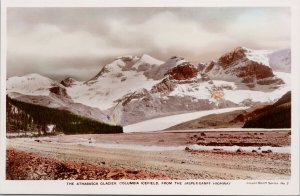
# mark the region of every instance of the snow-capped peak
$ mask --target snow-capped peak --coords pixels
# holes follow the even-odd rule
[[[269,59],[269,55],[274,51],[270,50],[257,50],[247,49],[245,53],[247,59],[248,58],[250,60],[260,63],[261,63],[267,66],[270,66]]]
[[[8,78],[8,81],[11,82],[19,80],[30,81],[35,81],[40,82],[45,84],[46,83],[53,82],[52,80],[46,77],[36,73],[30,73],[32,74],[28,74],[23,76],[15,76]]]
[[[222,80],[239,82],[245,85],[250,88],[262,88],[262,87],[271,89],[278,88],[285,83],[284,81],[276,77],[272,69],[272,65],[270,65],[270,55],[274,52],[271,50],[256,50],[250,49],[243,47],[238,47],[233,50],[221,56],[216,63],[213,62],[207,65],[204,72],[208,74],[211,79],[222,79]]]
[[[142,74],[147,71],[151,71],[152,68],[160,65],[164,63],[164,62],[154,58],[149,55],[145,54],[144,54],[140,56],[129,55],[125,55],[117,57],[115,60],[110,63],[105,65],[100,71],[97,75],[87,82],[92,81],[97,79],[101,76],[103,76],[107,75],[117,77],[121,77],[129,74],[125,74],[125,72],[132,72],[131,76],[132,75],[137,72],[141,72],[138,74]]]
[[[152,65],[159,65],[164,63],[164,62],[157,59],[147,54],[143,54],[138,56],[130,55],[125,55],[117,57],[115,61],[117,62],[121,62],[117,60],[120,60],[124,62],[132,62],[134,64],[138,64],[136,63],[143,64],[141,63]],[[114,62],[110,63],[111,64]]]
[[[145,54],[142,55],[138,57],[140,58],[134,63],[135,64],[131,67],[138,70],[139,71],[145,71],[151,69],[152,66],[158,66],[164,63],[164,62],[154,58],[152,56]]]
[[[252,61],[262,64],[266,66],[270,66],[269,63],[269,55],[274,51],[270,50],[257,50],[251,49],[241,46],[237,47],[236,48],[220,57],[221,61],[228,63],[234,62],[234,61],[245,58]]]
[[[183,58],[181,57],[174,56],[166,60],[166,62],[158,66],[154,67],[150,70],[149,70],[144,74],[149,78],[151,78],[155,80],[159,80],[163,78],[167,72],[174,68],[175,67],[179,65],[181,65],[186,64],[184,63],[191,64]]]
[[[185,63],[189,63],[185,58],[177,56],[173,56],[167,60],[165,64],[168,64],[170,68],[177,67],[175,66],[181,65]]]
[[[266,66],[270,67],[275,71],[290,72],[291,70],[291,51],[290,49],[270,50],[257,50],[251,49],[244,47],[238,47],[243,50],[245,54],[248,59],[262,64]]]
[[[125,61],[127,60],[131,60],[135,58],[139,58],[137,56],[131,55],[121,55],[123,56],[119,56],[115,59],[118,60],[116,59],[121,59]]]
[[[152,57],[152,56],[145,54],[144,54],[140,57],[139,61],[145,63],[152,65],[160,65],[164,63],[164,62]]]
[[[58,85],[56,82],[50,79],[39,74],[33,73],[21,77],[17,76],[12,77],[8,78],[7,83],[7,93],[14,92],[15,92],[28,95],[49,95],[49,88],[53,87],[54,85]]]
[[[70,77],[68,77],[66,78],[60,82],[63,86],[68,87],[72,86],[75,82],[77,82],[74,78]]]
[[[290,73],[291,71],[291,50],[289,49],[280,49],[282,50],[277,50],[273,52],[273,53],[269,55],[269,63],[272,68],[274,71]]]
[[[273,101],[290,89],[290,83],[280,78],[289,79],[290,73],[273,73],[273,64],[280,65],[290,64],[290,50],[273,51],[267,50],[254,50],[243,47],[239,47],[225,54],[217,60],[205,65],[201,63],[194,65],[182,57],[174,56],[163,62],[145,54],[139,56],[127,55],[116,58],[110,63],[104,66],[94,78],[85,82],[76,81],[69,77],[59,83],[38,74],[31,74],[21,77],[12,77],[7,80],[7,93],[18,96],[23,97],[35,103],[37,99],[43,105],[49,108],[49,99],[51,104],[62,106],[72,112],[77,111],[84,116],[101,116],[107,121],[107,116],[115,122],[121,122],[123,125],[166,115],[206,109],[225,107],[232,107],[240,105],[256,104],[256,102],[269,102]],[[95,108],[102,110],[93,112]]]

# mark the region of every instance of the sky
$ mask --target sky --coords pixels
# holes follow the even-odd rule
[[[138,55],[147,54],[163,61],[175,55],[181,56],[193,63],[205,62],[215,60],[223,54],[239,46],[255,49],[281,49],[290,47],[290,8],[267,8],[207,8],[170,8],[166,7],[156,8],[122,8],[8,8],[7,13],[7,76],[20,76],[31,73],[38,73],[56,80],[60,80],[70,76],[80,80],[86,80],[91,78],[99,72],[102,66],[113,61],[116,57],[124,55]]]

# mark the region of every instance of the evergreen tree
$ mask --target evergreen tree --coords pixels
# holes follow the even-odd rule
[[[122,126],[115,126],[107,124],[78,115],[76,115],[68,111],[54,108],[50,108],[42,106],[24,102],[12,99],[7,96],[7,123],[10,127],[14,124],[15,127],[14,130],[21,130],[25,131],[25,135],[28,131],[32,132],[37,131],[39,135],[43,134],[47,134],[47,125],[52,124],[55,126],[55,130],[67,134],[87,134],[89,133],[94,134],[117,133],[122,133],[123,131]],[[12,107],[16,108],[15,112],[12,111]]]

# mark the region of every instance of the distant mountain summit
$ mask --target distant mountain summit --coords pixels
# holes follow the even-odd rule
[[[268,55],[269,59],[269,63],[273,70],[273,71],[282,72],[290,73],[291,71],[291,50],[289,49],[284,49],[280,50],[277,50]]]
[[[163,62],[152,57],[146,54],[142,54],[144,55],[138,56],[129,55],[118,57],[112,62],[104,66],[103,67],[97,75],[90,80],[88,81],[93,81],[98,79],[101,76],[106,76],[121,77],[123,71],[130,71],[145,72],[150,70],[155,67],[164,63],[165,62]]]
[[[71,77],[68,77],[66,78],[59,83],[66,87],[72,87],[70,86],[74,85],[75,81],[76,83],[77,81]]]
[[[200,63],[196,65],[179,56],[172,56],[164,62],[146,54],[138,56],[128,55],[117,57],[112,62],[102,66],[98,73],[87,81],[77,81],[70,76],[59,82],[37,74],[32,74],[20,77],[12,77],[7,80],[7,93],[11,98],[30,103],[50,107],[58,108],[99,121],[122,125],[126,125],[153,118],[189,112],[239,106],[252,106],[259,103],[273,103],[285,93],[290,90],[289,82],[290,76],[288,71],[290,66],[290,50],[253,50],[243,47],[239,47],[208,63]]]
[[[244,47],[239,47],[223,55],[215,62],[213,61],[208,64],[204,71],[210,78],[215,79],[222,79],[222,80],[239,82],[246,85],[250,88],[258,87],[259,89],[262,84],[265,88],[266,84],[270,88],[277,88],[285,82],[283,80],[275,76],[269,62],[269,57],[272,52],[267,50],[254,50],[248,49]]]
[[[12,77],[8,78],[7,83],[7,87],[6,85],[7,92],[11,93],[15,92],[27,95],[35,95],[33,96],[43,95],[47,96],[51,93],[50,90],[51,88],[56,87],[64,88],[62,85],[55,81],[41,75],[40,74],[32,73],[21,77],[17,76]]]

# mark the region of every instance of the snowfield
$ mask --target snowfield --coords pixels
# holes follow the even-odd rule
[[[270,67],[269,58],[270,54],[271,54],[275,51],[269,50],[254,50],[242,47],[246,50],[246,54],[247,58],[253,61],[255,61],[263,64]]]
[[[214,81],[215,84],[216,82],[218,86],[222,86],[222,84],[229,86],[230,86],[235,90],[230,90],[224,89],[224,99],[232,101],[234,103],[238,104],[245,100],[249,99],[255,102],[273,102],[280,98],[283,95],[289,91],[290,91],[291,84],[290,77],[291,79],[291,75],[290,73],[278,72],[274,72],[274,76],[275,75],[280,78],[286,83],[280,87],[279,88],[269,92],[260,91],[257,89],[261,88],[265,88],[261,85],[256,85],[259,87],[255,88],[258,90],[242,89],[237,89],[234,83],[230,82],[226,82],[218,80]]]
[[[116,58],[110,63],[101,67],[100,71],[87,81],[77,81],[71,78],[67,78],[60,82],[37,74],[31,74],[20,77],[15,76],[7,79],[7,94],[13,98],[48,107],[61,107],[77,114],[105,122],[113,120],[112,124],[129,125],[125,127],[125,131],[147,131],[164,129],[182,122],[195,119],[213,113],[227,111],[223,109],[208,111],[202,110],[216,109],[226,107],[240,107],[258,103],[272,103],[276,101],[287,92],[291,90],[290,58],[290,49],[274,51],[264,50],[253,50],[245,48],[246,61],[256,61],[272,68],[274,75],[286,82],[281,85],[272,83],[264,85],[258,85],[264,83],[256,83],[254,87],[250,87],[234,74],[234,68],[246,66],[245,59],[238,59],[229,72],[218,66],[214,66],[208,74],[196,65],[191,64],[182,57],[174,56],[164,62],[145,54],[140,56],[127,55]],[[192,78],[187,77],[179,80],[173,78],[171,71],[177,66],[187,66],[192,66],[198,70]],[[261,79],[267,82],[273,77]],[[184,113],[192,111],[200,111],[202,112]],[[160,118],[169,115],[176,115],[168,117]]]
[[[152,68],[152,66],[157,67],[163,63],[163,62],[145,54],[140,57],[134,56],[125,56],[119,57],[111,63],[106,65],[104,72],[92,79],[87,82],[82,82],[67,89],[68,95],[77,103],[81,103],[88,106],[97,108],[103,110],[105,110],[115,106],[116,105],[115,101],[120,98],[129,93],[132,93],[138,90],[145,89],[149,90],[156,84],[160,82],[160,80],[154,80],[145,76],[143,71],[139,71],[140,66],[145,65],[146,70]],[[123,58],[127,58],[131,59],[134,64],[130,66],[121,59]]]
[[[172,126],[188,121],[212,114],[217,114],[239,110],[247,109],[249,107],[233,107],[235,108],[230,108],[211,110],[203,111],[188,113],[176,115],[174,115],[148,120],[141,122],[129,125],[123,127],[123,131],[126,133],[133,132],[141,132],[158,131],[163,130]]]
[[[7,80],[7,92],[9,93],[13,92],[20,93],[25,95],[44,96],[48,96],[50,93],[49,88],[59,85],[54,81],[46,77],[33,73],[34,74],[30,74],[23,76],[20,77],[16,76],[12,77]]]
[[[151,79],[147,79],[143,74],[138,74],[134,75],[134,72],[126,71],[122,71],[122,77],[108,76],[110,77],[101,77],[97,79],[93,84],[87,85],[83,83],[80,85],[75,85],[71,88],[67,88],[68,95],[70,95],[73,100],[77,103],[81,103],[88,106],[98,108],[104,110],[112,107],[117,104],[113,102],[117,99],[120,98],[126,94],[145,88],[145,89],[150,90],[152,86],[159,82]],[[124,81],[120,80],[124,77]]]

